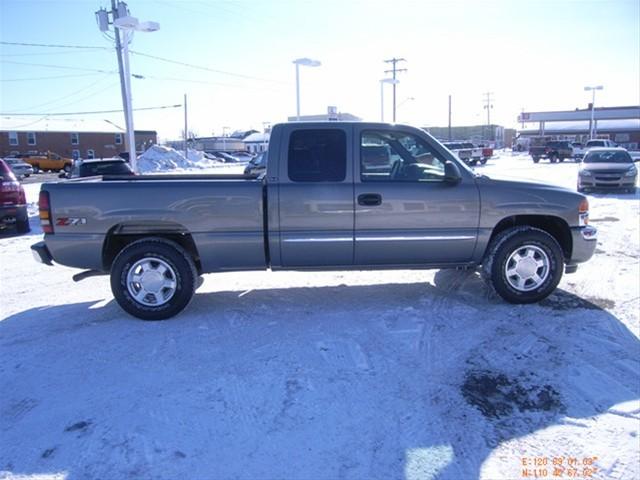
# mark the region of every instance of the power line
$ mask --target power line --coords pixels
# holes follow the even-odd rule
[[[179,61],[157,56],[131,50],[129,50],[130,53],[136,55],[174,64],[205,71],[232,76],[240,78],[276,83],[287,83],[285,82],[268,79],[247,75],[230,72],[211,68]]]
[[[10,54],[0,53],[0,57],[22,57],[41,56],[64,55],[83,53],[95,53],[93,52],[79,52],[71,50],[65,50],[63,51],[54,51],[26,53],[12,53]]]
[[[19,42],[14,42],[0,41],[0,44],[5,45],[21,46],[36,47],[63,48],[78,49],[95,49],[110,50],[110,47],[98,46],[86,46],[72,45],[50,44],[31,43]]]
[[[206,66],[189,63],[132,50],[128,50],[131,54],[173,64],[209,72],[241,78],[250,80],[254,80],[271,83],[279,83],[284,84],[286,82],[227,71],[213,68]],[[0,42],[0,44],[9,45],[36,47],[65,48],[84,49],[89,49],[112,50],[108,47],[89,47],[74,45],[41,44],[17,42]],[[102,73],[116,73],[118,72],[93,69],[57,65],[20,62],[5,60],[1,60],[2,63],[6,63],[33,66],[38,66],[48,68],[55,68],[97,72]]]
[[[98,73],[87,73],[85,74],[74,74],[53,76],[37,77],[20,78],[6,79],[0,79],[0,82],[7,82],[28,81],[46,80],[63,78],[82,77],[101,75]]]
[[[24,108],[20,109],[23,111],[26,111],[35,109],[44,106],[56,103],[60,101],[76,95],[90,89],[105,80],[109,76],[105,74],[101,78],[96,81],[89,84],[73,92],[66,95],[50,101],[43,103]]]
[[[78,115],[98,114],[113,113],[121,113],[123,112],[122,108],[117,110],[88,111],[80,112],[70,112],[48,113],[4,113],[0,112],[0,116],[41,116],[44,118],[51,116]],[[166,109],[181,108],[183,104],[177,104],[175,105],[168,105],[152,107],[148,107],[134,108],[133,111],[137,111],[156,110]]]
[[[35,63],[21,62],[5,60],[0,60],[0,63],[13,64],[19,65],[34,66],[49,68],[65,69],[70,70],[85,71],[101,73],[106,73],[110,74],[117,73],[116,71],[110,71],[98,69],[94,69],[78,67],[74,67],[58,65],[44,64]]]

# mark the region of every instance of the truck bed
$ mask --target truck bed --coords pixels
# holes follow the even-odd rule
[[[200,253],[200,261],[205,271],[245,268],[264,268],[266,264],[264,237],[263,196],[263,183],[255,177],[240,175],[144,175],[135,177],[127,176],[90,177],[71,181],[44,184],[42,190],[50,194],[53,217],[58,219],[54,227],[54,234],[49,234],[46,239],[55,259],[61,263],[82,268],[101,269],[105,237],[110,234],[125,235],[145,235],[172,231],[190,235]],[[60,217],[69,219],[68,224],[62,224]]]

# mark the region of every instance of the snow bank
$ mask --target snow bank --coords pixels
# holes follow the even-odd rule
[[[201,151],[188,149],[186,159],[183,153],[166,146],[154,145],[137,158],[139,173],[154,173],[166,171],[181,170],[188,170],[210,168],[221,163],[217,161],[209,158]]]

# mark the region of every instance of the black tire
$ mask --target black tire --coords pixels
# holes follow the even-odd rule
[[[477,165],[477,161],[475,160],[470,160],[469,163],[470,166],[475,166]]]
[[[33,170],[35,174],[40,173],[40,169],[38,165],[33,165]]]
[[[558,159],[556,155],[555,154],[551,154],[549,157],[550,163],[556,163]]]
[[[71,168],[72,169],[70,165],[66,164],[63,168],[62,172],[63,171],[67,173],[71,172]]]
[[[116,256],[111,269],[111,289],[116,300],[123,309],[128,313],[143,320],[162,320],[172,317],[184,309],[193,297],[196,286],[197,272],[194,262],[189,253],[176,243],[165,239],[153,237],[139,240],[128,245]],[[147,291],[142,287],[142,282],[138,283],[128,280],[129,275],[139,262],[146,262],[158,264],[161,262],[168,267],[167,272],[154,274],[175,283],[175,287],[170,298],[157,306],[142,303],[133,296],[136,286],[140,288],[140,294]],[[155,291],[166,295],[164,286]],[[143,301],[147,300],[148,296],[144,295]],[[153,298],[158,299],[154,293]]]
[[[538,162],[539,164],[540,158],[538,157],[531,157],[533,158],[533,162],[537,164]]]
[[[18,220],[16,223],[16,229],[18,233],[27,233],[31,230],[30,227],[29,220],[30,219],[26,218],[23,220]]]
[[[484,158],[480,160],[480,162],[483,166],[484,165],[486,164],[488,160],[487,158]]]
[[[482,266],[483,277],[495,291],[499,295],[509,303],[524,304],[537,302],[545,298],[555,290],[563,274],[564,262],[564,255],[562,249],[554,237],[542,230],[527,226],[521,226],[508,229],[498,234],[491,242]],[[516,252],[526,252],[530,249],[539,253],[538,260],[532,257],[534,261],[542,261],[544,266],[536,266],[534,272],[540,279],[539,285],[531,278],[532,284],[528,287],[523,285],[522,289],[515,288],[513,284],[515,280],[507,275],[507,269]],[[546,257],[546,262],[542,259]]]

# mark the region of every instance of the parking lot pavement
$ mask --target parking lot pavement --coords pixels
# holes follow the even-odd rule
[[[36,216],[30,235],[0,239],[0,391],[0,476],[65,475],[69,478],[417,478],[506,480],[524,478],[523,471],[546,467],[549,479],[560,461],[564,478],[640,479],[640,361],[639,238],[640,196],[614,193],[589,195],[592,222],[599,230],[597,255],[574,274],[564,276],[556,293],[537,305],[508,305],[491,295],[475,271],[287,272],[244,272],[207,275],[189,307],[173,320],[147,323],[127,316],[114,304],[107,277],[93,277],[77,285],[70,280],[75,269],[35,264],[28,246],[42,237]],[[477,171],[553,181],[570,188],[575,186],[576,164],[534,164],[526,157],[498,156]],[[39,186],[26,189],[31,202]]]
[[[43,172],[39,173],[35,173],[27,177],[20,179],[21,183],[25,185],[30,184],[37,183],[41,183],[60,180],[59,177],[59,172]]]

